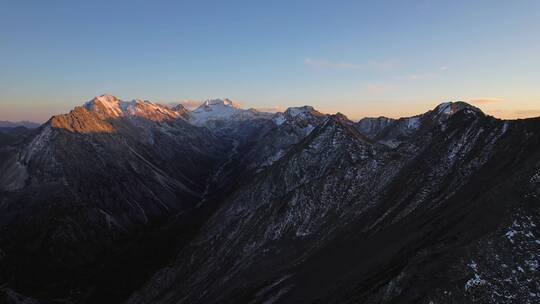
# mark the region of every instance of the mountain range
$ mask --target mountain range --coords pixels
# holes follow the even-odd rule
[[[53,117],[36,129],[8,128],[0,133],[0,300],[6,303],[424,303],[536,303],[540,302],[540,119],[499,120],[464,102],[446,102],[425,113],[398,119],[379,117],[352,121],[342,114],[326,115],[309,106],[289,108],[283,112],[269,113],[243,108],[229,99],[208,99],[195,109],[165,106],[145,100],[122,101],[112,95],[101,95],[67,113]]]
[[[19,127],[32,128],[36,128],[40,126],[40,124],[38,123],[27,121],[20,121],[16,122],[6,121],[0,121],[0,129],[9,128]]]

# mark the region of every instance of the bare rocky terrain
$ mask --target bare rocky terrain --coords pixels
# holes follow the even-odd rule
[[[355,123],[342,114],[326,115],[307,105],[272,114],[242,109],[231,100],[209,100],[192,112],[180,106],[172,108],[141,100],[121,101],[109,94],[95,98],[67,114],[55,116],[37,129],[9,128],[0,130],[0,300],[9,303],[539,303],[540,295],[538,267],[540,260],[540,118],[506,121],[485,115],[481,110],[463,102],[444,103],[423,114],[406,118],[367,118]]]

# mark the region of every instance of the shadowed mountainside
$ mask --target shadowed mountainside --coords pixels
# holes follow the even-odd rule
[[[229,99],[205,101],[196,111],[166,107],[143,100],[125,101],[104,94],[65,115],[57,115],[35,131],[13,130],[0,136],[0,298],[15,303],[120,303],[443,303],[534,303],[540,287],[536,273],[540,256],[539,228],[540,162],[540,119],[505,121],[484,115],[479,109],[462,102],[444,103],[423,114],[403,119],[370,118],[354,123],[341,114],[325,116],[308,105],[273,114],[241,109]]]

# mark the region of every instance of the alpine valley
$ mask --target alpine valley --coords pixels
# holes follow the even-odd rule
[[[274,114],[243,108],[229,99],[207,100],[191,112],[181,105],[170,107],[144,100],[122,101],[111,95],[101,95],[63,115],[56,115],[38,128],[0,127],[0,303],[189,303],[540,303],[540,119],[502,120],[484,114],[481,110],[462,101],[443,103],[426,113],[406,118],[365,118],[355,123],[342,114],[326,115],[309,106],[295,107]]]

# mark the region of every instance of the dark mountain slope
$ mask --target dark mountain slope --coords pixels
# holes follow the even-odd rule
[[[402,119],[366,119],[356,125],[341,114],[327,116],[306,105],[275,114],[244,110],[228,99],[210,101],[197,112],[187,112],[183,107],[169,108],[143,100],[124,101],[104,94],[65,115],[56,116],[36,131],[5,133],[0,150],[0,300],[17,303],[121,303],[187,303],[535,303],[540,293],[539,266],[540,120],[501,121],[485,115],[478,109],[463,102],[445,103],[424,114]]]
[[[102,95],[64,115],[55,116],[25,141],[10,146],[10,153],[0,159],[0,165],[6,168],[0,174],[2,207],[0,221],[4,232],[0,245],[6,256],[0,260],[2,282],[9,282],[9,287],[24,294],[46,299],[57,298],[69,301],[99,303],[106,301],[119,302],[141,284],[154,269],[162,267],[175,252],[184,246],[231,191],[255,174],[255,170],[266,161],[265,155],[275,154],[278,150],[258,144],[264,139],[284,151],[307,135],[305,128],[322,121],[314,116],[324,116],[311,108],[305,113],[300,110],[276,127],[271,115],[255,114],[228,120],[212,120],[210,125],[196,126],[190,123],[191,116],[183,107],[167,108],[145,101],[122,101],[111,95]],[[289,138],[279,138],[276,134],[294,134]]]
[[[221,166],[218,173],[213,175],[207,186],[204,202],[215,200],[220,201],[224,199],[227,193],[234,190],[244,183],[251,181],[252,177],[265,169],[281,158],[295,145],[309,135],[312,130],[324,122],[328,115],[321,114],[310,106],[288,108],[284,113],[277,113],[266,118],[255,117],[250,119],[235,119],[223,121],[212,121],[208,126],[214,135],[231,143],[233,147],[226,162]]]
[[[375,208],[372,220],[359,220],[349,233],[332,242],[313,259],[300,281],[305,284],[306,280],[317,281],[314,277],[316,270],[319,277],[344,277],[338,282],[307,289],[320,291],[321,302],[402,303],[440,301],[444,303],[467,302],[475,300],[472,287],[466,290],[467,282],[475,277],[466,266],[470,261],[467,255],[476,244],[501,234],[514,212],[523,208],[528,209],[527,214],[538,219],[538,207],[531,209],[523,201],[527,192],[514,188],[530,176],[529,164],[539,161],[534,153],[538,135],[532,142],[512,132],[511,125],[503,139],[483,152],[490,151],[490,159],[469,177],[458,172],[456,177],[444,177],[442,186],[434,193],[434,186],[420,187],[416,192],[414,183],[403,184],[413,176],[421,176],[413,172],[398,175],[379,208]],[[413,162],[416,169],[429,179],[433,178],[428,167],[433,166],[433,161],[425,159],[430,155],[423,154]],[[516,287],[505,285],[499,291],[508,294],[528,294]],[[404,216],[399,212],[386,213],[395,206],[401,210],[411,210],[410,204],[416,206],[409,215]],[[507,154],[520,155],[519,150],[527,146],[531,148],[526,157],[508,158]],[[504,302],[496,297],[479,299],[479,303]],[[515,248],[510,251],[498,251],[499,255],[518,254],[522,249]],[[517,303],[530,299],[529,295],[505,302]],[[485,120],[481,125],[490,134],[497,134],[498,127],[489,131]],[[472,167],[476,159],[462,163],[458,167]],[[506,148],[510,142],[519,143],[519,148],[514,150]],[[500,269],[494,268],[486,271],[485,276],[496,274]],[[476,145],[484,145],[492,140],[487,136]],[[526,255],[538,256],[538,252],[531,251]],[[527,130],[519,129],[518,134],[527,134]],[[418,203],[418,195],[426,197]],[[419,161],[426,162],[423,169]],[[529,290],[534,293],[536,286]],[[477,147],[471,150],[482,151]],[[377,217],[384,214],[383,220]]]
[[[486,242],[504,228],[519,209],[534,222],[538,223],[538,209],[524,203],[527,193],[518,187],[532,178],[538,167],[538,143],[540,132],[537,120],[506,122],[489,117],[463,103],[449,104],[444,104],[418,118],[418,125],[398,135],[401,143],[393,149],[372,143],[360,134],[346,121],[333,117],[311,134],[251,183],[240,188],[213,216],[190,245],[182,250],[175,264],[158,272],[146,287],[131,298],[130,303],[250,303],[347,302],[390,303],[427,302],[446,297],[447,301],[467,302],[485,298],[477,298],[467,282],[475,277],[463,264],[481,243]],[[525,291],[507,285],[501,292],[525,295]],[[515,252],[536,257],[538,251],[522,252],[520,248],[512,248]],[[538,198],[527,197],[533,206],[538,206]],[[497,269],[486,270],[484,276],[492,275]],[[529,290],[534,293],[538,290],[534,286]]]
[[[54,117],[39,129],[37,134],[10,148],[11,152],[0,159],[0,223],[2,231],[0,246],[3,254],[0,261],[2,280],[23,293],[47,298],[60,297],[84,298],[89,283],[100,269],[99,265],[115,251],[119,250],[145,227],[154,225],[173,215],[190,210],[199,202],[208,177],[216,170],[229,147],[205,129],[193,126],[181,118],[155,116],[161,113],[124,117],[108,116],[83,107],[78,107],[69,114]],[[100,104],[99,98],[92,101]]]
[[[179,264],[158,276],[158,285],[171,286],[157,298],[148,298],[144,301],[155,301],[172,302],[186,296],[186,302],[225,300],[239,290],[247,291],[248,285],[254,293],[257,286],[262,285],[270,278],[280,275],[284,270],[276,265],[290,266],[295,259],[301,259],[303,254],[316,249],[324,238],[335,234],[341,229],[340,225],[334,225],[335,231],[324,229],[324,223],[346,222],[348,218],[340,218],[343,214],[335,210],[350,207],[357,195],[370,197],[368,189],[378,186],[375,181],[357,183],[353,177],[374,174],[374,169],[391,160],[378,160],[377,150],[353,128],[345,124],[337,117],[332,117],[323,125],[317,128],[304,140],[253,182],[234,193],[228,203],[218,211],[191,246],[185,249],[178,259]],[[249,282],[242,280],[246,276],[250,277]],[[385,174],[376,173],[383,179]]]

